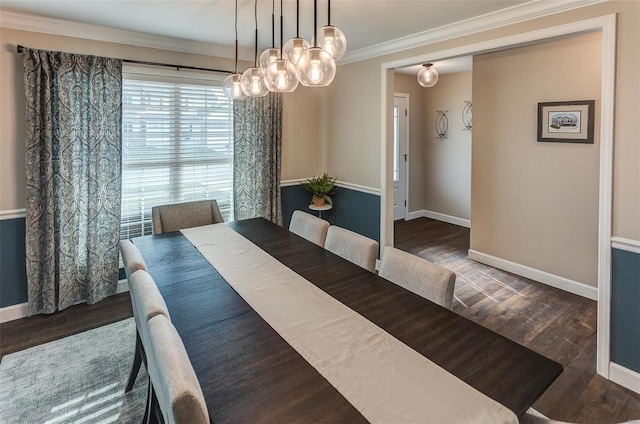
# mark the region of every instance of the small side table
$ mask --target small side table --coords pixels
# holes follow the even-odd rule
[[[321,218],[321,215],[322,211],[326,211],[332,209],[332,205],[326,204],[322,206],[317,206],[313,204],[310,204],[309,207],[311,210],[318,211],[319,214],[319,218]]]

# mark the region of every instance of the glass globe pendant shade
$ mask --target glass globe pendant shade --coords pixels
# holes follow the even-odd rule
[[[268,94],[269,90],[264,83],[264,69],[257,67],[253,67],[248,69],[242,74],[241,83],[242,90],[246,96],[251,97],[262,97]]]
[[[317,31],[316,35],[317,41],[313,43],[329,53],[335,60],[339,60],[345,53],[347,48],[347,41],[345,36],[339,28],[332,26],[324,26]]]
[[[418,72],[417,77],[418,82],[421,86],[426,87],[431,87],[435,85],[438,81],[439,75],[437,71],[432,64],[425,64],[423,68]]]
[[[296,74],[296,68],[291,62],[285,59],[278,59],[270,65],[265,71],[265,84],[269,90],[273,92],[284,93],[294,92],[298,85],[298,80]]]
[[[226,97],[232,100],[242,100],[246,97],[241,87],[241,79],[242,75],[238,73],[227,76],[223,82],[223,91]]]
[[[259,66],[263,69],[267,69],[271,63],[275,62],[276,60],[280,58],[280,50],[274,47],[267,49],[260,55],[259,62]]]
[[[296,74],[301,84],[305,86],[319,87],[328,86],[334,79],[336,72],[336,65],[332,56],[320,47],[312,47],[301,54],[296,66]]]
[[[293,64],[296,65],[298,60],[304,51],[309,50],[310,46],[309,42],[308,42],[302,38],[297,37],[291,39],[284,44],[283,51],[283,56],[287,59]]]

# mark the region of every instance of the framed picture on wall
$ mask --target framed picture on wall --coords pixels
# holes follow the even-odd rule
[[[594,100],[587,100],[585,101],[571,101],[538,103],[538,118],[537,141],[544,142],[581,143],[594,144]]]

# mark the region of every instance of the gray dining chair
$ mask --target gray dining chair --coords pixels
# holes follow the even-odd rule
[[[299,210],[293,212],[289,228],[290,231],[312,242],[321,247],[324,247],[330,223],[312,215]]]
[[[328,228],[325,244],[325,248],[335,254],[371,272],[375,272],[375,265],[379,246],[378,242],[355,232],[333,225]]]
[[[136,325],[136,344],[134,361],[125,392],[129,392],[132,388],[140,368],[141,363],[144,362],[146,369],[148,370],[147,354],[149,346],[149,339],[148,320],[157,315],[162,315],[169,319],[170,317],[166,304],[153,279],[145,270],[138,270],[133,272],[128,280],[130,296],[133,308],[133,314]],[[149,403],[147,403],[147,407],[144,414],[145,422],[149,412]]]
[[[153,234],[158,234],[175,231],[188,228],[224,222],[216,200],[203,200],[189,202],[163,205],[152,207],[152,214]]]
[[[387,245],[384,249],[379,272],[380,276],[441,306],[452,309],[453,295],[456,273],[416,256]]]
[[[149,398],[151,415],[163,419],[157,421],[169,424],[209,424],[210,421],[207,408],[201,388],[182,341],[174,326],[164,315],[158,315],[151,318],[148,323],[149,331],[148,367],[151,383],[151,389]]]

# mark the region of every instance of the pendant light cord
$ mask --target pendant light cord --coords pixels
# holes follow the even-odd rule
[[[318,39],[316,32],[317,34],[317,0],[314,0],[314,30],[313,34],[314,34],[313,38],[314,44],[314,48],[318,47],[317,44],[317,37]]]
[[[235,3],[235,74],[239,73],[238,72],[238,37],[237,22],[238,4],[238,0],[236,0]]]
[[[255,0],[254,3],[254,10],[255,30],[255,40],[254,59],[254,67],[258,68],[258,38],[257,9],[257,0]]]
[[[300,38],[299,35],[299,0],[296,0],[296,38]]]
[[[331,26],[331,0],[328,0],[328,25],[326,26]]]
[[[275,48],[275,4],[275,0],[272,0],[272,48]]]
[[[280,0],[280,59],[283,59],[283,0]]]

